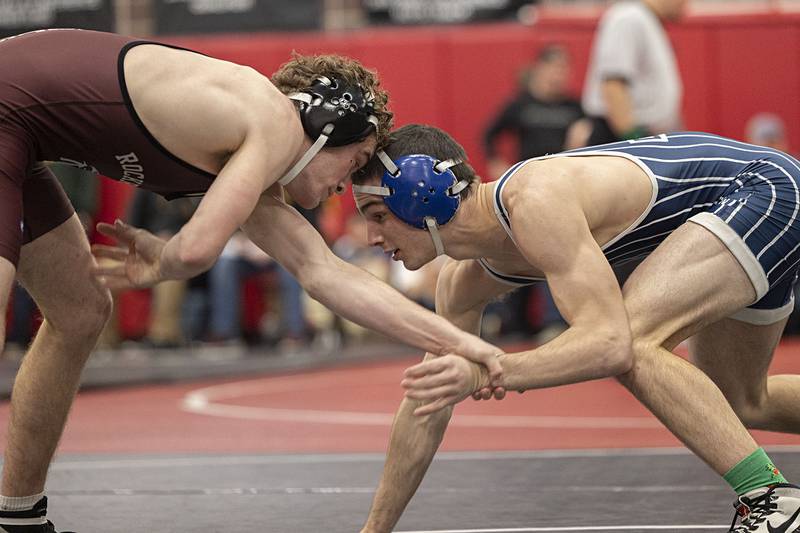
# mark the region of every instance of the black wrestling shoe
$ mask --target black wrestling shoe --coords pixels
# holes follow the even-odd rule
[[[47,505],[47,497],[42,497],[34,506],[32,509],[23,511],[0,511],[0,533],[57,533],[54,526],[50,521],[46,519]],[[64,533],[74,533],[72,532],[61,532]]]
[[[739,498],[734,504],[736,512],[729,531],[736,533],[800,533],[800,487],[789,484],[777,484],[754,490]],[[738,517],[741,521],[738,526],[735,525]]]

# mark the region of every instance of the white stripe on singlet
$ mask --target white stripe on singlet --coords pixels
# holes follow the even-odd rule
[[[742,208],[745,204],[745,202],[740,202],[738,206],[733,211],[725,220],[726,223],[729,223]],[[743,182],[738,178],[734,181],[741,187],[743,186]],[[717,208],[714,212],[715,214],[725,207],[724,204]],[[752,175],[753,173],[749,172],[741,175],[742,176]]]
[[[760,174],[754,172],[753,175],[767,183],[771,189],[771,200],[767,210],[759,219],[742,237],[745,242],[750,235],[758,228],[763,221],[767,219],[772,211],[777,199],[777,192],[775,186],[771,181]],[[759,254],[756,256],[757,260],[760,256]]]
[[[777,235],[758,253],[756,257],[759,258],[775,243],[786,233],[793,224],[796,219],[798,211],[800,207],[800,191],[795,180],[791,176],[783,167],[769,161],[765,161],[763,162],[781,170],[787,177],[794,189],[795,195],[795,200],[794,209],[791,217],[789,221],[782,231]],[[770,206],[770,211],[776,199],[773,198],[773,201]]]
[[[687,193],[693,192],[704,189],[708,188],[719,187],[728,187],[730,181],[734,181],[732,176],[727,182],[700,186],[690,188],[682,190],[674,194],[665,197],[657,201],[654,205],[658,205],[662,203],[676,198]]]
[[[648,223],[638,227],[628,234],[631,235],[642,229],[646,228],[654,224],[664,221],[692,210],[696,208],[712,206],[714,202],[696,204],[692,206],[664,217],[648,222]]]
[[[785,160],[800,172],[800,163],[795,159],[779,151],[731,139],[726,139],[731,143],[740,146],[733,146],[716,143],[703,143],[680,146],[673,146],[654,144],[646,147],[668,149],[687,148],[707,146],[713,146],[730,149],[742,152],[757,154],[765,154]],[[761,160],[762,163],[769,165],[781,171],[788,179],[795,191],[795,207],[789,221],[779,233],[756,254],[756,258],[760,258],[765,253],[787,232],[796,219],[800,205],[800,192],[796,182],[786,168],[771,161]],[[776,201],[776,190],[770,180],[756,173],[747,173],[762,179],[770,185],[772,192],[772,200],[767,212],[761,218],[743,237],[745,241],[759,225],[769,216]],[[746,163],[746,161],[724,158],[713,158],[679,159],[669,160],[654,158],[642,157],[642,159],[667,163],[678,162],[716,160]],[[677,134],[669,137],[680,138],[702,138],[717,140],[713,136],[693,134]],[[767,277],[796,250],[800,244],[792,250],[767,273]],[[740,205],[725,221],[729,222],[742,206]],[[670,179],[667,181],[684,181]],[[792,269],[793,265],[785,271]],[[795,264],[800,263],[799,259]]]
[[[716,146],[746,152],[760,154],[768,154],[785,160],[797,170],[800,171],[800,163],[794,158],[780,151],[731,139],[727,139],[729,142],[746,148],[715,143],[703,143],[695,145],[687,145],[683,148],[705,146]],[[795,207],[789,222],[755,257],[759,258],[786,233],[796,219],[800,202],[800,192],[796,182],[785,168],[771,161],[762,160],[762,162],[780,170],[789,180],[795,191]],[[698,134],[678,134],[670,136],[676,138],[694,138],[717,139],[713,136]],[[768,215],[774,205],[776,195],[774,187],[770,182],[773,192],[773,199],[767,214],[742,238],[746,239],[752,232]],[[653,145],[652,148],[679,148],[665,145]],[[768,182],[766,178],[756,175]]]
[[[657,234],[652,235],[631,241],[622,245],[610,253],[615,254],[619,252],[623,249],[632,244],[653,239],[660,238],[673,232],[675,230],[671,229],[667,231]],[[607,258],[610,262],[616,260],[617,256],[608,255]],[[621,257],[631,252],[629,251],[624,254],[618,257]],[[640,249],[633,250],[637,252],[641,250]]]
[[[703,181],[722,180],[729,180],[730,176],[715,176],[692,178],[675,178],[664,176],[656,175],[657,179],[669,182],[678,183],[699,182]]]

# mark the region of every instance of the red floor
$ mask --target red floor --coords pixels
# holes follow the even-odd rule
[[[410,358],[403,361],[311,372],[295,375],[89,392],[79,395],[59,450],[63,453],[86,452],[131,453],[184,452],[384,452],[392,416],[401,398],[400,377],[404,368],[418,359]],[[457,410],[442,448],[450,450],[503,450],[671,446],[680,444],[615,381],[601,381],[511,395],[502,402],[464,402]],[[800,342],[782,343],[772,368],[775,373],[800,373]],[[755,437],[763,444],[800,444],[800,436],[758,432]],[[8,404],[0,405],[0,421],[8,418]],[[0,442],[4,442],[5,424],[1,424]],[[187,397],[195,412],[186,411]]]

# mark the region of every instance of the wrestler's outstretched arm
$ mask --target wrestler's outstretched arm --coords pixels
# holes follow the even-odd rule
[[[591,232],[581,204],[579,191],[570,190],[569,180],[550,179],[540,183],[535,175],[525,175],[523,170],[504,188],[504,202],[509,211],[517,245],[530,264],[545,274],[557,307],[569,325],[568,329],[549,343],[532,350],[500,356],[506,389],[519,391],[579,382],[618,375],[629,369],[632,361],[630,328],[620,289],[609,264]],[[403,383],[409,398],[430,402],[416,410],[417,414],[426,414],[449,403],[452,398],[463,398],[472,393],[470,379],[479,368],[451,356],[423,362],[408,369]],[[448,398],[444,398],[440,390],[448,386]]]
[[[94,271],[111,290],[151,286],[163,280],[190,278],[210,268],[214,263],[230,238],[250,216],[264,191],[271,187],[291,164],[303,141],[303,132],[293,106],[281,100],[259,96],[259,90],[253,89],[255,95],[239,103],[241,116],[272,117],[269,121],[239,121],[229,128],[223,128],[225,137],[230,146],[230,155],[189,221],[169,240],[165,241],[144,230],[133,227],[118,221],[114,224],[98,224],[99,232],[116,240],[121,247],[95,245],[92,249],[95,256],[104,261]]]
[[[437,355],[458,354],[487,367],[495,380],[499,384],[501,369],[496,356],[500,351],[497,347],[461,330],[445,319],[410,301],[394,289],[365,271],[342,260],[333,254],[319,233],[297,211],[269,193],[264,193],[252,215],[242,228],[251,240],[292,273],[310,296],[346,319]]]
[[[420,401],[404,398],[395,416],[383,472],[363,533],[388,533],[394,527],[425,474],[442,439],[450,418],[452,407],[437,411],[427,416],[414,416],[414,410],[423,405]],[[483,310],[487,302],[511,288],[492,280],[476,261],[455,261],[451,260],[442,268],[437,285],[436,298],[437,312],[460,328],[478,334]],[[425,359],[432,359],[431,354],[427,354]],[[476,370],[482,367],[472,364]],[[455,357],[468,364],[463,358]]]

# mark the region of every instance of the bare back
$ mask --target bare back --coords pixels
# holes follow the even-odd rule
[[[263,114],[273,108],[278,110],[290,108],[292,104],[268,79],[251,68],[209,57],[190,51],[154,44],[143,44],[128,51],[124,60],[125,81],[134,107],[145,126],[156,139],[176,156],[210,172],[218,173],[229,157],[240,145],[248,130],[260,123],[268,123],[271,117]]]
[[[536,187],[560,204],[577,203],[598,245],[603,248],[633,227],[643,217],[654,197],[654,186],[645,171],[635,163],[625,158],[608,156],[561,157],[525,162],[515,171],[513,180],[509,180],[508,185],[498,180],[493,194],[496,212],[506,211],[507,194],[529,187]],[[494,272],[521,278],[520,282],[525,282],[524,278],[543,279],[543,273],[532,265],[516,249],[516,253],[499,258],[486,257],[480,261]],[[510,230],[502,216],[498,218],[510,234]]]

